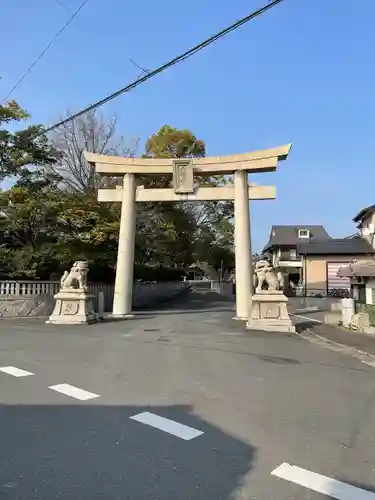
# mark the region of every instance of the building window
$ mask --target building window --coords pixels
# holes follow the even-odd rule
[[[289,253],[290,259],[292,260],[296,260],[297,258],[297,253],[296,249],[291,249]]]
[[[310,231],[306,229],[299,229],[298,232],[298,237],[301,238],[309,238],[310,236]]]

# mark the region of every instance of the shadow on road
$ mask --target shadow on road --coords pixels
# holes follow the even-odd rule
[[[0,408],[0,426],[2,430],[0,453],[0,498],[27,500],[35,498],[70,500],[85,499],[125,500],[176,499],[212,500],[229,499],[233,491],[241,486],[243,477],[252,469],[255,451],[253,447],[225,433],[192,413],[190,406],[113,406],[87,405],[13,405],[9,406],[2,404]],[[169,418],[204,432],[200,437],[186,441],[128,418],[145,411]]]
[[[316,327],[318,323],[316,321],[312,320],[295,318],[298,321],[294,321],[294,325],[297,333],[301,333],[312,328]]]
[[[192,290],[185,295],[179,297],[172,301],[159,304],[158,307],[152,310],[159,311],[167,310],[169,311],[175,309],[180,311],[195,312],[193,311],[202,312],[209,312],[213,310],[233,310],[235,299],[230,296],[221,295],[215,292],[207,291],[198,291]]]
[[[152,319],[156,315],[165,315],[177,313],[182,314],[209,313],[214,311],[219,312],[233,312],[234,308],[234,298],[224,296],[215,292],[207,291],[196,291],[192,290],[187,293],[168,301],[163,301],[156,305],[153,303],[148,306],[134,309],[134,317],[130,321],[142,318]],[[129,319],[115,318],[107,316],[104,321],[109,322],[129,321]]]

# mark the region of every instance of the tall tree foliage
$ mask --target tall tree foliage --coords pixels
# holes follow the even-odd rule
[[[117,133],[117,116],[113,114],[107,117],[95,109],[61,126],[51,135],[52,143],[62,152],[60,160],[52,167],[53,171],[61,176],[63,182],[69,191],[94,195],[101,181],[100,176],[96,174],[93,166],[87,163],[83,156],[84,151],[106,155],[123,156],[134,156],[138,146],[138,140],[127,141],[124,137]],[[67,111],[65,115],[70,115],[71,111]]]
[[[14,125],[18,122],[24,122],[31,116],[14,101],[11,101],[0,106],[0,181],[8,177],[14,176],[19,178],[28,172],[30,168],[55,164],[60,157],[60,153],[48,140],[43,131],[43,127],[39,125],[30,125],[23,129],[13,132],[8,129],[9,125]]]
[[[139,248],[153,248],[149,256],[153,260],[162,261],[171,265],[186,267],[193,262],[193,243],[195,228],[195,221],[191,214],[185,210],[183,203],[168,203],[157,202],[153,203],[146,203],[139,207],[138,226],[138,232]],[[203,141],[198,139],[188,130],[181,130],[165,125],[149,138],[146,143],[144,157],[153,158],[201,157],[205,155],[205,145]],[[139,181],[147,187],[162,188],[171,186],[171,176],[166,175],[155,178],[146,176]]]
[[[50,167],[60,159],[61,153],[48,140],[43,131],[43,127],[39,125],[30,125],[23,129],[13,131],[9,130],[9,126],[15,126],[31,117],[14,100],[0,106],[0,181],[9,178],[13,179],[13,186],[10,190],[0,192],[0,274],[3,278],[18,275],[33,277],[44,264],[44,258],[40,253],[40,248],[51,241],[50,224],[58,202],[56,195],[56,176],[47,174],[44,170],[46,166]],[[50,195],[55,198],[50,201]]]
[[[191,261],[211,261],[212,268],[219,269],[222,265],[229,270],[234,267],[233,243],[233,203],[221,201],[207,201],[205,202],[186,202],[174,205],[175,210],[179,210],[190,222],[188,232],[184,231],[178,237],[182,239],[187,235],[191,252]],[[146,157],[163,158],[196,157],[204,157],[206,150],[204,141],[199,139],[188,130],[179,130],[166,125],[150,137],[146,144]],[[196,179],[200,185],[211,186],[222,186],[228,184],[228,179],[224,176],[200,176]],[[168,187],[171,183],[171,176],[165,176],[161,179],[149,181],[155,187]],[[216,251],[219,247],[221,250],[220,254]]]
[[[133,150],[117,133],[115,120],[111,117],[108,122],[101,116],[90,114],[79,122],[71,124],[49,140],[40,126],[31,126],[18,132],[8,131],[10,124],[28,119],[29,115],[14,102],[0,107],[0,179],[13,178],[12,188],[0,192],[0,278],[56,279],[76,259],[85,259],[91,263],[91,279],[114,279],[119,228],[120,208],[117,204],[98,203],[96,190],[101,180],[83,158],[83,150],[116,155],[133,154]],[[197,260],[208,260],[213,267],[231,266],[230,218],[219,215],[215,207],[209,204],[192,206],[180,203],[137,203],[137,226],[135,256],[136,275],[151,276],[144,266],[159,266],[183,268]],[[165,126],[147,140],[144,156],[157,157],[205,156],[205,144],[187,130],[180,130]],[[155,179],[148,176],[138,182],[157,187],[165,187],[171,183],[170,176]],[[203,179],[202,182],[224,182],[221,180]]]

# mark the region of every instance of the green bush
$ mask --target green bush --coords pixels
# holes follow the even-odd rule
[[[151,281],[161,282],[176,281],[181,281],[186,274],[183,269],[170,268],[162,266],[149,266],[145,265],[135,264],[134,269],[134,280]]]

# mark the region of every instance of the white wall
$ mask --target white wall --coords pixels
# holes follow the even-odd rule
[[[375,280],[368,280],[366,284],[366,304],[368,304],[372,305],[373,303],[373,289],[375,289]]]

